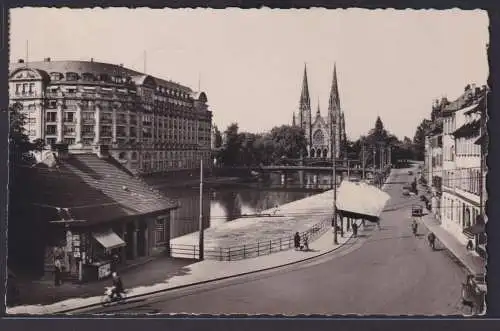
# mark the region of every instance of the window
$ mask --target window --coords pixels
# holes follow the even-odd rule
[[[68,145],[72,145],[75,144],[75,138],[64,138],[64,143]]]
[[[94,126],[90,125],[84,125],[83,128],[83,133],[93,133],[94,131]]]
[[[57,120],[57,113],[55,112],[47,112],[46,115],[46,121],[49,122],[56,122]]]
[[[65,112],[64,115],[64,122],[71,122],[71,123],[76,121],[75,117],[73,112]]]
[[[64,134],[67,135],[73,135],[75,132],[75,127],[73,126],[64,126]]]
[[[61,77],[62,75],[63,74],[54,72],[50,74],[50,77],[52,81],[57,81],[61,80]]]
[[[57,131],[57,126],[55,125],[47,125],[46,132],[47,135],[55,135]]]
[[[55,100],[49,100],[49,108],[56,108],[57,106],[57,101]]]
[[[95,78],[93,74],[91,73],[83,73],[82,76],[82,80],[85,81],[94,81]]]
[[[68,72],[67,74],[66,72],[66,80],[69,81],[75,81],[79,79],[77,78],[79,78],[77,73],[72,72]]]
[[[56,144],[56,138],[46,138],[46,144],[48,145],[52,145]]]

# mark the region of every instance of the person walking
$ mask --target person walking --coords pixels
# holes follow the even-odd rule
[[[430,232],[428,236],[429,245],[431,246],[432,250],[435,250],[435,240],[436,238],[433,232]]]
[[[296,232],[294,236],[294,244],[295,250],[298,250],[300,247],[300,236],[299,232]]]
[[[353,232],[353,236],[356,238],[357,237],[358,227],[357,223],[355,222],[353,222],[352,227]]]
[[[62,265],[60,260],[59,257],[57,257],[54,262],[54,282],[55,286],[60,286],[62,282],[61,280],[62,272]]]

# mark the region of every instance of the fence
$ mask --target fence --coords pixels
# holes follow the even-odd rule
[[[242,245],[227,247],[205,247],[204,254],[205,259],[224,261],[233,261],[256,257],[270,254],[294,248],[294,236],[292,235],[286,237]],[[170,252],[172,256],[183,258],[190,258],[195,259],[199,257],[199,245],[170,244]],[[301,241],[307,236],[309,244],[331,228],[330,220],[325,220],[316,224],[308,230],[300,233]]]

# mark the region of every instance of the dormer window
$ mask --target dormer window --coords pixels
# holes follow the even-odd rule
[[[98,80],[104,82],[109,81],[109,76],[106,74],[99,74],[98,76]]]
[[[85,81],[94,81],[95,78],[93,74],[91,73],[83,73],[82,76],[82,80]]]
[[[50,74],[50,77],[52,81],[57,81],[61,80],[62,76],[62,74],[60,73],[54,72]]]
[[[66,80],[69,81],[77,81],[79,77],[77,73],[72,72],[68,72],[67,74],[66,72]]]

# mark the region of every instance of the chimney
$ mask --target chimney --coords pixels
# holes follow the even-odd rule
[[[50,59],[52,58],[48,57],[44,59],[44,62],[49,62],[52,60]]]
[[[92,58],[91,57],[90,62],[94,62],[94,58]]]
[[[120,67],[123,67],[124,66],[122,62],[120,65]]]
[[[24,63],[25,62],[24,59],[18,59],[18,63]]]

